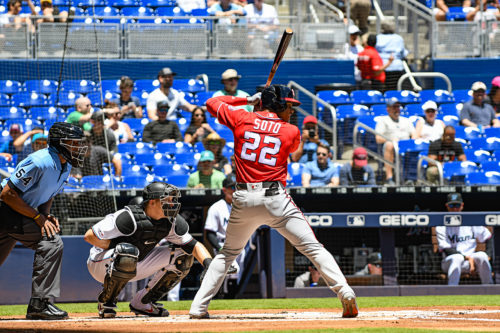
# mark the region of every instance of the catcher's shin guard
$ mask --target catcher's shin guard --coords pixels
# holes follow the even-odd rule
[[[193,256],[183,253],[173,258],[173,261],[168,266],[163,268],[155,274],[153,278],[149,281],[146,287],[147,291],[141,300],[141,302],[145,304],[150,302],[155,303],[176,286],[189,272],[194,260]]]
[[[127,243],[118,243],[114,252],[114,258],[106,276],[104,282],[103,290],[98,297],[99,303],[114,305],[120,292],[130,280],[136,276],[136,268],[139,254],[139,250],[134,245]]]

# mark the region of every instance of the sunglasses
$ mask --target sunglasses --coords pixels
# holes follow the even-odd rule
[[[318,156],[326,156],[329,154],[325,153],[317,153]]]
[[[39,145],[47,145],[47,141],[45,140],[38,140],[34,142],[34,144]]]
[[[449,203],[448,206],[450,208],[460,208],[461,204],[459,203]]]
[[[208,141],[208,145],[219,145],[222,143],[219,141]]]
[[[194,114],[195,117],[203,117],[203,114]]]
[[[168,109],[158,109],[157,111],[159,112],[166,113],[168,112]]]
[[[429,109],[424,111],[427,113],[436,113],[436,110],[432,109]]]

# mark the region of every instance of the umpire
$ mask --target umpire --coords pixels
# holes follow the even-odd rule
[[[60,274],[62,258],[63,242],[58,234],[60,230],[58,219],[50,214],[53,199],[62,189],[70,173],[71,167],[83,164],[83,160],[87,148],[83,142],[83,131],[78,127],[69,123],[57,122],[50,128],[48,137],[49,147],[33,153],[19,163],[12,175],[1,182],[0,203],[0,214],[2,218],[0,225],[0,265],[4,262],[18,241],[35,251],[33,266],[31,299],[28,306],[26,318],[47,320],[64,319],[68,316],[67,312],[60,309],[53,304],[53,298],[58,297],[60,293]]]

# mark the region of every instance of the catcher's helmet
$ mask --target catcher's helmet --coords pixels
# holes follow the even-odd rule
[[[83,166],[84,157],[88,147],[84,142],[84,135],[83,131],[80,127],[64,122],[55,122],[49,130],[48,139],[48,145],[55,148],[59,154],[61,154],[71,165],[81,167]]]
[[[271,110],[277,113],[283,112],[286,108],[286,103],[292,103],[293,106],[297,106],[301,104],[299,101],[294,98],[294,94],[293,90],[288,87],[284,85],[271,85],[263,90],[261,96],[261,108]]]
[[[162,208],[165,216],[171,218],[175,218],[179,211],[181,205],[179,201],[181,194],[179,190],[176,186],[162,182],[152,182],[145,187],[143,191],[143,195],[144,205],[148,200],[159,199],[162,205]]]

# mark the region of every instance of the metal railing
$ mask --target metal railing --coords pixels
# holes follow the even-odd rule
[[[406,73],[401,76],[398,80],[397,84],[397,88],[398,90],[402,90],[402,85],[404,80],[408,78],[415,77],[436,77],[441,78],[445,81],[447,85],[447,89],[449,93],[452,93],[452,85],[451,81],[448,77],[448,76],[442,73],[438,72],[418,72],[416,73]]]
[[[440,162],[430,158],[427,156],[420,156],[420,157],[417,163],[417,184],[432,185],[436,185],[431,183],[424,179],[421,179],[422,171],[421,173],[423,161],[427,161],[429,164],[429,166],[432,165],[437,167],[439,180],[439,185],[442,186],[444,185],[443,168],[441,163]]]
[[[391,166],[394,170],[394,174],[395,182],[397,186],[401,185],[401,164],[399,152],[398,144],[387,137],[377,132],[370,127],[360,122],[356,122],[353,129],[353,148],[362,147],[364,146],[358,144],[357,138],[359,134],[358,128],[361,128],[370,133],[376,136],[379,136],[385,139],[385,140],[393,142],[394,150],[394,162],[387,160],[380,154],[364,147],[367,151],[367,154],[378,161],[385,163]]]
[[[327,109],[331,112],[332,122],[332,127],[329,126],[322,121],[318,121],[318,126],[322,128],[326,131],[332,134],[333,161],[336,161],[338,156],[337,129],[337,121],[336,110],[334,106],[323,100],[303,87],[299,84],[294,81],[289,81],[287,86],[293,89],[296,89],[305,94],[317,103],[319,103],[325,107],[325,112]],[[312,115],[300,107],[296,107],[295,110],[306,116]]]

